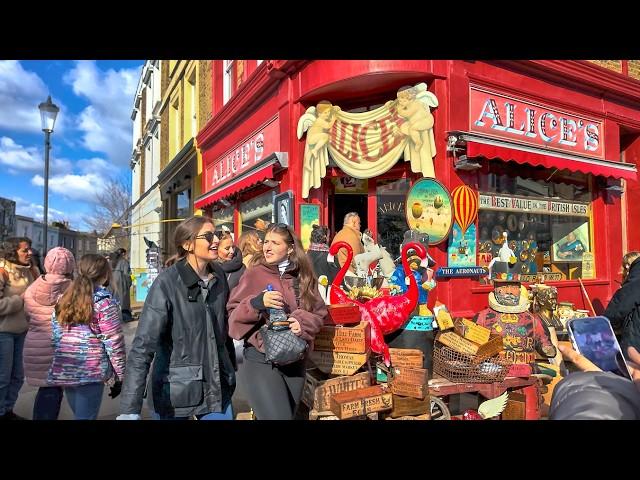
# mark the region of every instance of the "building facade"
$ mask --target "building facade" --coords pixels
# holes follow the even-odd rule
[[[4,241],[7,238],[16,234],[16,212],[15,214],[16,206],[16,202],[12,200],[0,197],[0,242]]]
[[[200,152],[195,138],[198,132],[211,115],[211,61],[181,60],[162,61],[162,98],[159,109],[163,133],[160,145],[160,172],[158,182],[162,204],[162,222],[160,226],[161,237],[159,243],[163,260],[176,252],[173,243],[173,233],[178,222],[194,214],[194,198],[201,195],[201,184],[202,162]]]
[[[449,277],[450,267],[466,263],[485,267],[500,248],[506,231],[509,245],[517,255],[514,277],[530,283],[543,274],[547,283],[557,286],[560,299],[586,309],[588,304],[579,284],[581,279],[597,311],[601,311],[618,287],[620,263],[623,252],[640,248],[640,226],[631,220],[640,215],[640,188],[636,174],[640,153],[640,82],[631,76],[635,64],[623,61],[619,72],[589,61],[457,61],[433,60],[350,61],[237,60],[212,62],[212,117],[196,137],[203,159],[201,194],[195,195],[195,208],[203,209],[219,223],[228,223],[237,235],[289,215],[296,231],[305,237],[313,211],[335,234],[346,212],[358,211],[363,225],[395,257],[404,231],[411,227],[432,233],[430,252],[442,270],[437,288],[429,296],[430,305],[439,299],[456,315],[468,316],[486,307],[490,287],[482,276]],[[464,184],[471,189],[479,207],[477,216],[463,231],[455,226],[457,200],[450,193]],[[419,195],[418,189],[425,185],[443,192],[438,202]],[[333,107],[326,119],[319,113]],[[402,97],[410,104],[403,111]]]
[[[162,207],[158,185],[158,177],[161,166],[161,118],[160,111],[162,95],[162,62],[158,60],[146,60],[137,87],[132,117],[133,125],[133,151],[130,165],[132,169],[132,196],[130,242],[130,260],[132,271],[137,273],[145,269],[146,265],[144,236],[151,241],[160,242],[160,223]]]

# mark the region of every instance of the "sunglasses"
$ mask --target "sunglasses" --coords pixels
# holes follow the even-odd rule
[[[203,239],[207,240],[208,243],[211,244],[213,243],[215,238],[219,239],[221,235],[222,232],[213,232],[209,231],[195,237],[197,239]]]

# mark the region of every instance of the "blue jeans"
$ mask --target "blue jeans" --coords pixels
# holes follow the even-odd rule
[[[74,387],[64,387],[64,392],[67,397],[67,400],[74,414],[76,420],[96,420],[100,409],[104,388],[104,384],[100,383],[93,383]]]
[[[15,404],[24,381],[23,358],[23,349],[26,333],[20,334],[6,333],[2,332],[0,335],[0,416],[12,411]]]
[[[61,404],[63,397],[63,388],[61,387],[51,386],[53,387],[40,387],[37,393],[34,404],[33,413],[33,420],[57,420],[59,415]]]

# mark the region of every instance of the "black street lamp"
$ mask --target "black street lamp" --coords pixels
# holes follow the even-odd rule
[[[59,111],[59,107],[52,103],[50,94],[45,102],[40,103],[38,107],[41,114],[41,119],[42,129],[45,134],[45,163],[44,186],[44,216],[43,221],[44,225],[43,229],[44,237],[44,246],[42,254],[42,258],[46,257],[48,242],[48,192],[49,170],[49,162],[50,136],[53,131],[57,115]]]

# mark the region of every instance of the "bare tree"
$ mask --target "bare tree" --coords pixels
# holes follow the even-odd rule
[[[90,215],[84,217],[84,221],[94,230],[98,232],[99,237],[104,236],[111,228],[113,223],[118,223],[124,227],[130,225],[131,185],[128,179],[121,176],[109,178],[106,182],[101,192],[96,195],[96,202]],[[129,229],[119,229],[112,233],[115,240],[116,248],[124,248],[129,249]]]

